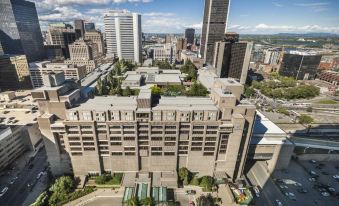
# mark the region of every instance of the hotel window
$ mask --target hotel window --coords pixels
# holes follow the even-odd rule
[[[111,144],[110,142],[111,146],[121,146],[122,144],[122,142],[111,142]]]
[[[164,152],[164,156],[175,156],[175,152]]]
[[[78,120],[78,113],[76,112],[69,112],[69,119],[74,121]]]
[[[112,156],[122,156],[124,154],[121,152],[112,152]]]
[[[86,120],[92,120],[92,116],[91,112],[83,112],[83,119]]]

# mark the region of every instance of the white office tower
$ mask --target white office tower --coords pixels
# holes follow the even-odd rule
[[[141,15],[124,10],[112,10],[104,15],[104,21],[106,37],[107,47],[107,54],[116,56],[120,59],[130,60],[137,63],[141,63],[141,27]]]

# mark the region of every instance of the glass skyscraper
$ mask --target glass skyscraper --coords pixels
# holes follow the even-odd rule
[[[38,60],[42,59],[44,55],[42,34],[41,33],[38,17],[36,9],[35,4],[32,2],[21,0],[0,0],[0,40],[3,50],[5,54],[25,54],[29,62]]]
[[[215,45],[215,42],[222,41],[225,33],[225,31],[229,9],[229,4],[230,0],[205,0],[204,14],[202,32],[200,53],[204,60],[204,62],[211,65],[213,61],[213,57]]]

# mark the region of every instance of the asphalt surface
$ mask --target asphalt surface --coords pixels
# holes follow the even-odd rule
[[[122,198],[112,197],[99,197],[101,198],[97,198],[92,201],[85,204],[85,206],[116,206],[121,205]]]
[[[263,162],[257,162],[251,169],[249,172],[248,176],[254,177],[250,179],[254,179],[252,183],[259,185],[258,182],[265,182],[265,183],[260,194],[260,197],[255,199],[255,205],[262,206],[273,206],[277,205],[275,200],[279,200],[284,206],[289,205],[286,200],[282,193],[280,192],[279,188],[275,185],[274,181],[270,178],[268,173],[267,173],[265,168],[263,164],[266,164]]]
[[[27,186],[30,182],[30,184],[38,180],[36,178],[39,173],[43,171],[47,163],[47,158],[46,153],[44,149],[40,150],[32,162],[33,166],[30,170],[28,164],[24,167],[18,176],[18,178],[11,186],[10,184],[6,185],[2,185],[2,188],[6,186],[9,188],[7,192],[1,197],[0,198],[0,205],[3,206],[18,206],[22,205],[28,195],[30,191],[29,191]]]

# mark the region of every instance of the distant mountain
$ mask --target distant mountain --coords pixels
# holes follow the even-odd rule
[[[319,37],[339,37],[339,35],[331,33],[306,33],[302,34],[294,33],[279,33],[274,35],[279,36],[296,37],[312,37],[310,38]]]

